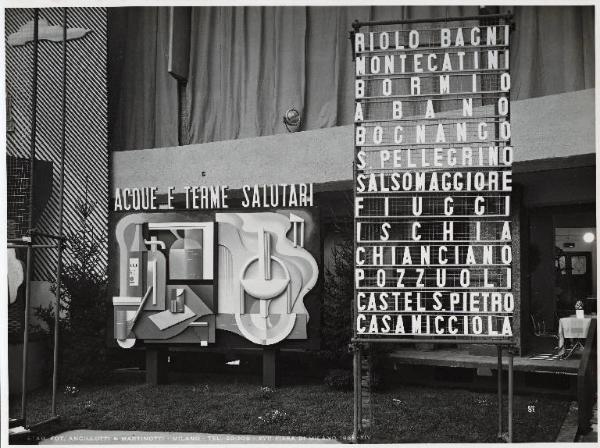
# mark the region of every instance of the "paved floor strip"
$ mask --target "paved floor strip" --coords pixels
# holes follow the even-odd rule
[[[39,443],[42,444],[58,445],[69,444],[154,444],[158,445],[163,444],[268,444],[295,443],[310,444],[333,443],[340,443],[333,439],[327,439],[309,438],[297,436],[251,435],[216,434],[177,432],[155,432],[133,431],[107,431],[85,430],[72,430],[51,437]]]

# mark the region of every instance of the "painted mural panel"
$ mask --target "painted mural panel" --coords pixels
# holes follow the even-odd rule
[[[210,344],[230,345],[232,339],[223,334],[230,333],[253,345],[268,346],[287,340],[309,340],[308,323],[312,319],[304,300],[318,283],[319,269],[314,253],[304,248],[306,242],[318,247],[318,231],[313,214],[300,210],[280,210],[276,212],[238,212],[197,214],[172,212],[164,213],[141,213],[126,215],[117,222],[114,234],[118,248],[117,270],[118,274],[118,295],[113,296],[114,318],[114,338],[122,348],[132,348],[138,340],[151,343],[196,344],[202,347]]]

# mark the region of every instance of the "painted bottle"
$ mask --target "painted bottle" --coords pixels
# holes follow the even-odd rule
[[[128,249],[127,257],[128,261],[128,270],[127,295],[131,297],[143,297],[145,290],[144,290],[146,281],[147,259],[148,252],[144,242],[143,229],[143,224],[135,224],[135,231],[133,239]]]

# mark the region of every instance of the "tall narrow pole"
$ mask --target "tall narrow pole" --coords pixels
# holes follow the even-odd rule
[[[67,74],[67,7],[63,8],[63,30],[62,53],[62,118],[61,141],[60,167],[59,182],[59,200],[58,235],[60,239],[58,245],[57,265],[56,274],[56,298],[54,328],[53,367],[52,398],[52,404],[51,408],[52,416],[57,416],[56,407],[56,401],[58,381],[58,359],[60,306],[61,290],[62,253],[63,247],[63,216],[65,156],[66,148],[66,126]]]
[[[514,382],[513,357],[514,357],[512,350],[509,350],[509,354],[508,361],[509,364],[508,369],[508,438],[507,442],[512,444],[513,436],[513,404]]]
[[[24,426],[26,422],[26,405],[27,383],[28,350],[28,335],[29,317],[30,295],[30,281],[32,273],[32,253],[31,242],[27,245],[26,256],[26,272],[25,295],[25,305],[24,318],[23,339],[22,362],[22,374],[21,383],[22,387],[21,402],[21,418],[23,421]]]
[[[357,378],[358,376],[357,385],[358,386],[357,393],[357,428],[358,430],[357,435],[360,437],[363,429],[362,424],[362,356],[361,345],[357,343]]]
[[[497,371],[498,393],[498,438],[502,438],[502,431],[503,427],[502,422],[503,405],[502,388],[502,368],[503,370],[502,361],[502,345],[497,345]]]
[[[32,85],[31,118],[30,147],[29,199],[29,212],[28,223],[30,239],[27,251],[27,272],[25,294],[24,324],[23,333],[22,372],[21,418],[26,424],[26,405],[27,383],[28,351],[28,337],[29,315],[31,288],[32,266],[32,252],[31,245],[33,242],[33,235],[31,231],[33,227],[34,181],[34,170],[36,146],[37,116],[37,97],[38,65],[38,45],[39,41],[38,37],[39,8],[34,9],[33,30],[33,62]]]
[[[353,427],[352,442],[357,444],[358,440],[358,423],[359,419],[358,408],[358,404],[359,396],[358,398],[360,377],[359,368],[359,363],[358,350],[356,344],[353,347],[353,397],[354,398],[353,403]]]

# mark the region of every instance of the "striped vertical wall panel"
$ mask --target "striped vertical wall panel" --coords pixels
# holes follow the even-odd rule
[[[96,234],[107,232],[109,191],[108,185],[107,86],[107,13],[106,8],[68,8],[68,26],[90,29],[89,33],[83,38],[68,41],[66,156],[65,169],[64,210],[63,228],[65,232],[76,230],[80,220],[76,204],[87,194],[90,201],[98,204],[89,219]],[[41,40],[39,44],[39,62],[36,158],[54,163],[52,194],[38,225],[38,230],[49,233],[56,233],[58,229],[58,192],[61,131],[62,63],[62,42]],[[7,154],[22,157],[29,157],[30,149],[33,48],[32,42],[22,46],[10,46],[6,41],[6,83],[7,93],[12,99],[11,111],[15,129],[7,134]],[[43,250],[36,250],[36,261],[34,265],[34,279],[53,280],[56,263],[56,250]],[[33,9],[6,9],[5,28],[6,38],[33,19]],[[41,8],[40,19],[46,19],[50,25],[62,26],[62,8]],[[103,245],[100,268],[105,268],[107,263],[107,246]],[[51,241],[40,237],[40,243]]]

